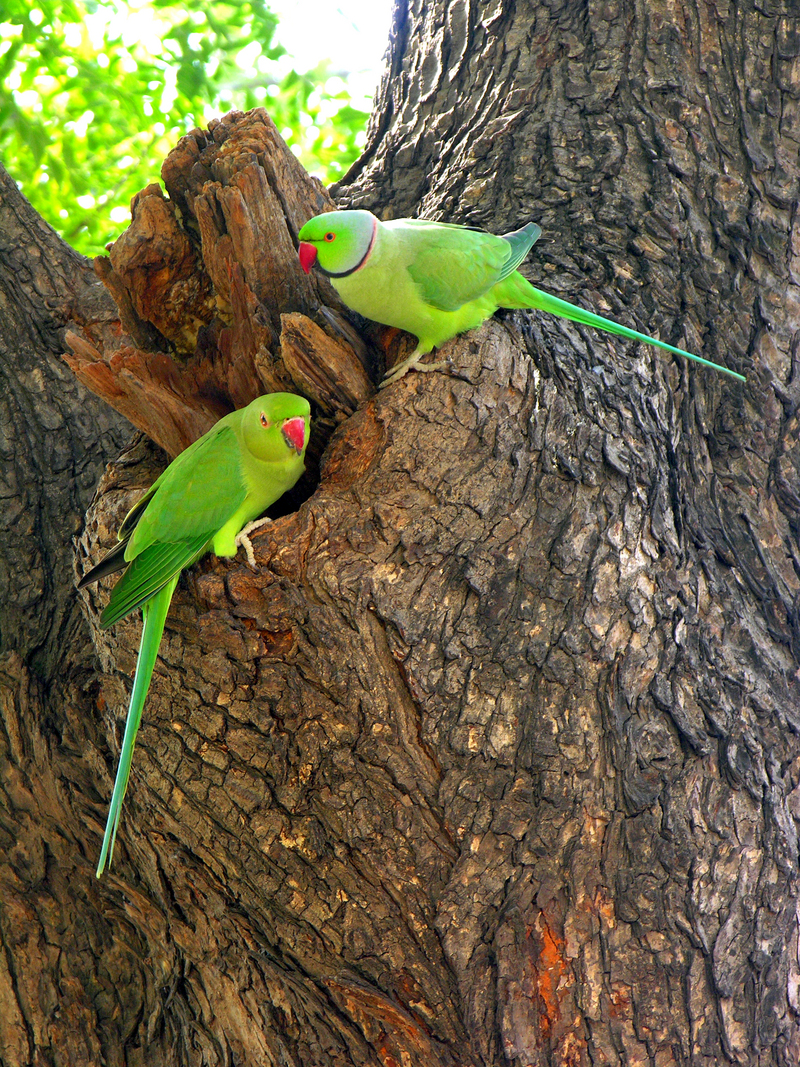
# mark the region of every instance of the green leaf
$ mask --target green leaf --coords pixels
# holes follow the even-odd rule
[[[340,176],[357,157],[369,113],[352,104],[345,91],[325,92],[329,74],[324,66],[304,75],[275,64],[286,52],[275,39],[277,20],[264,1],[154,0],[133,4],[115,0],[4,0],[0,45],[0,157],[36,209],[83,253],[97,254],[121,232],[132,195],[159,177],[161,162],[180,136],[214,115],[234,108],[245,110],[263,103],[307,168],[328,183]],[[245,72],[238,61],[243,52],[254,70]],[[77,198],[90,197],[94,207],[81,207]]]

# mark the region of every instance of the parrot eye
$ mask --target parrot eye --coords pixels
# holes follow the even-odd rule
[[[263,410],[260,415],[260,421],[263,428],[269,428],[270,424]]]
[[[324,240],[329,243],[335,240],[336,235],[332,232],[329,232],[324,235]]]

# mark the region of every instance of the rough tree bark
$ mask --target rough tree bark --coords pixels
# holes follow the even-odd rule
[[[139,198],[131,231],[98,270],[118,302],[118,320],[77,261],[26,216],[12,187],[2,191],[4,340],[6,359],[0,767],[0,1060],[4,1064],[254,1064],[470,1067],[613,1064],[796,1064],[800,1055],[797,899],[800,802],[800,470],[797,369],[800,20],[771,3],[416,1],[397,7],[389,62],[363,159],[333,194],[337,203],[508,229],[533,217],[545,230],[528,270],[542,286],[746,372],[747,386],[537,314],[505,315],[448,346],[455,373],[412,376],[374,396],[369,381],[402,340],[347,319],[329,291],[292,272],[292,236],[324,192],[267,154],[264,116],[233,117],[185,140],[164,167],[169,201],[151,189]],[[67,577],[72,535],[100,466],[120,445],[120,422],[82,391],[53,357],[68,323],[71,368],[172,453],[256,388],[291,385],[315,399],[320,467],[256,544],[259,569],[207,559],[185,576],[175,597],[144,718],[112,875],[98,884],[93,875],[121,733],[139,623],[96,631],[100,590],[79,610]],[[119,517],[165,458],[141,438],[105,475],[78,548],[79,568],[101,551]]]

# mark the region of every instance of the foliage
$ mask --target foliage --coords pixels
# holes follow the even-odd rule
[[[283,48],[275,42],[276,19],[264,0],[185,0],[130,0],[4,0],[0,33],[0,157],[35,208],[77,249],[93,255],[117,236],[128,215],[130,196],[158,177],[160,162],[181,135],[234,107],[244,110],[263,104],[305,165],[326,181],[335,180],[358,155],[367,113],[351,103],[343,80],[327,77],[324,67],[303,75],[293,71]]]

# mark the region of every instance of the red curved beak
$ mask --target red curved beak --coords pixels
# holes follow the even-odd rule
[[[285,421],[281,428],[284,439],[289,447],[292,448],[300,455],[305,445],[305,419],[301,417],[295,417]]]
[[[317,250],[315,246],[307,242],[301,242],[298,249],[298,253],[301,266],[305,273],[309,274],[317,258]]]

